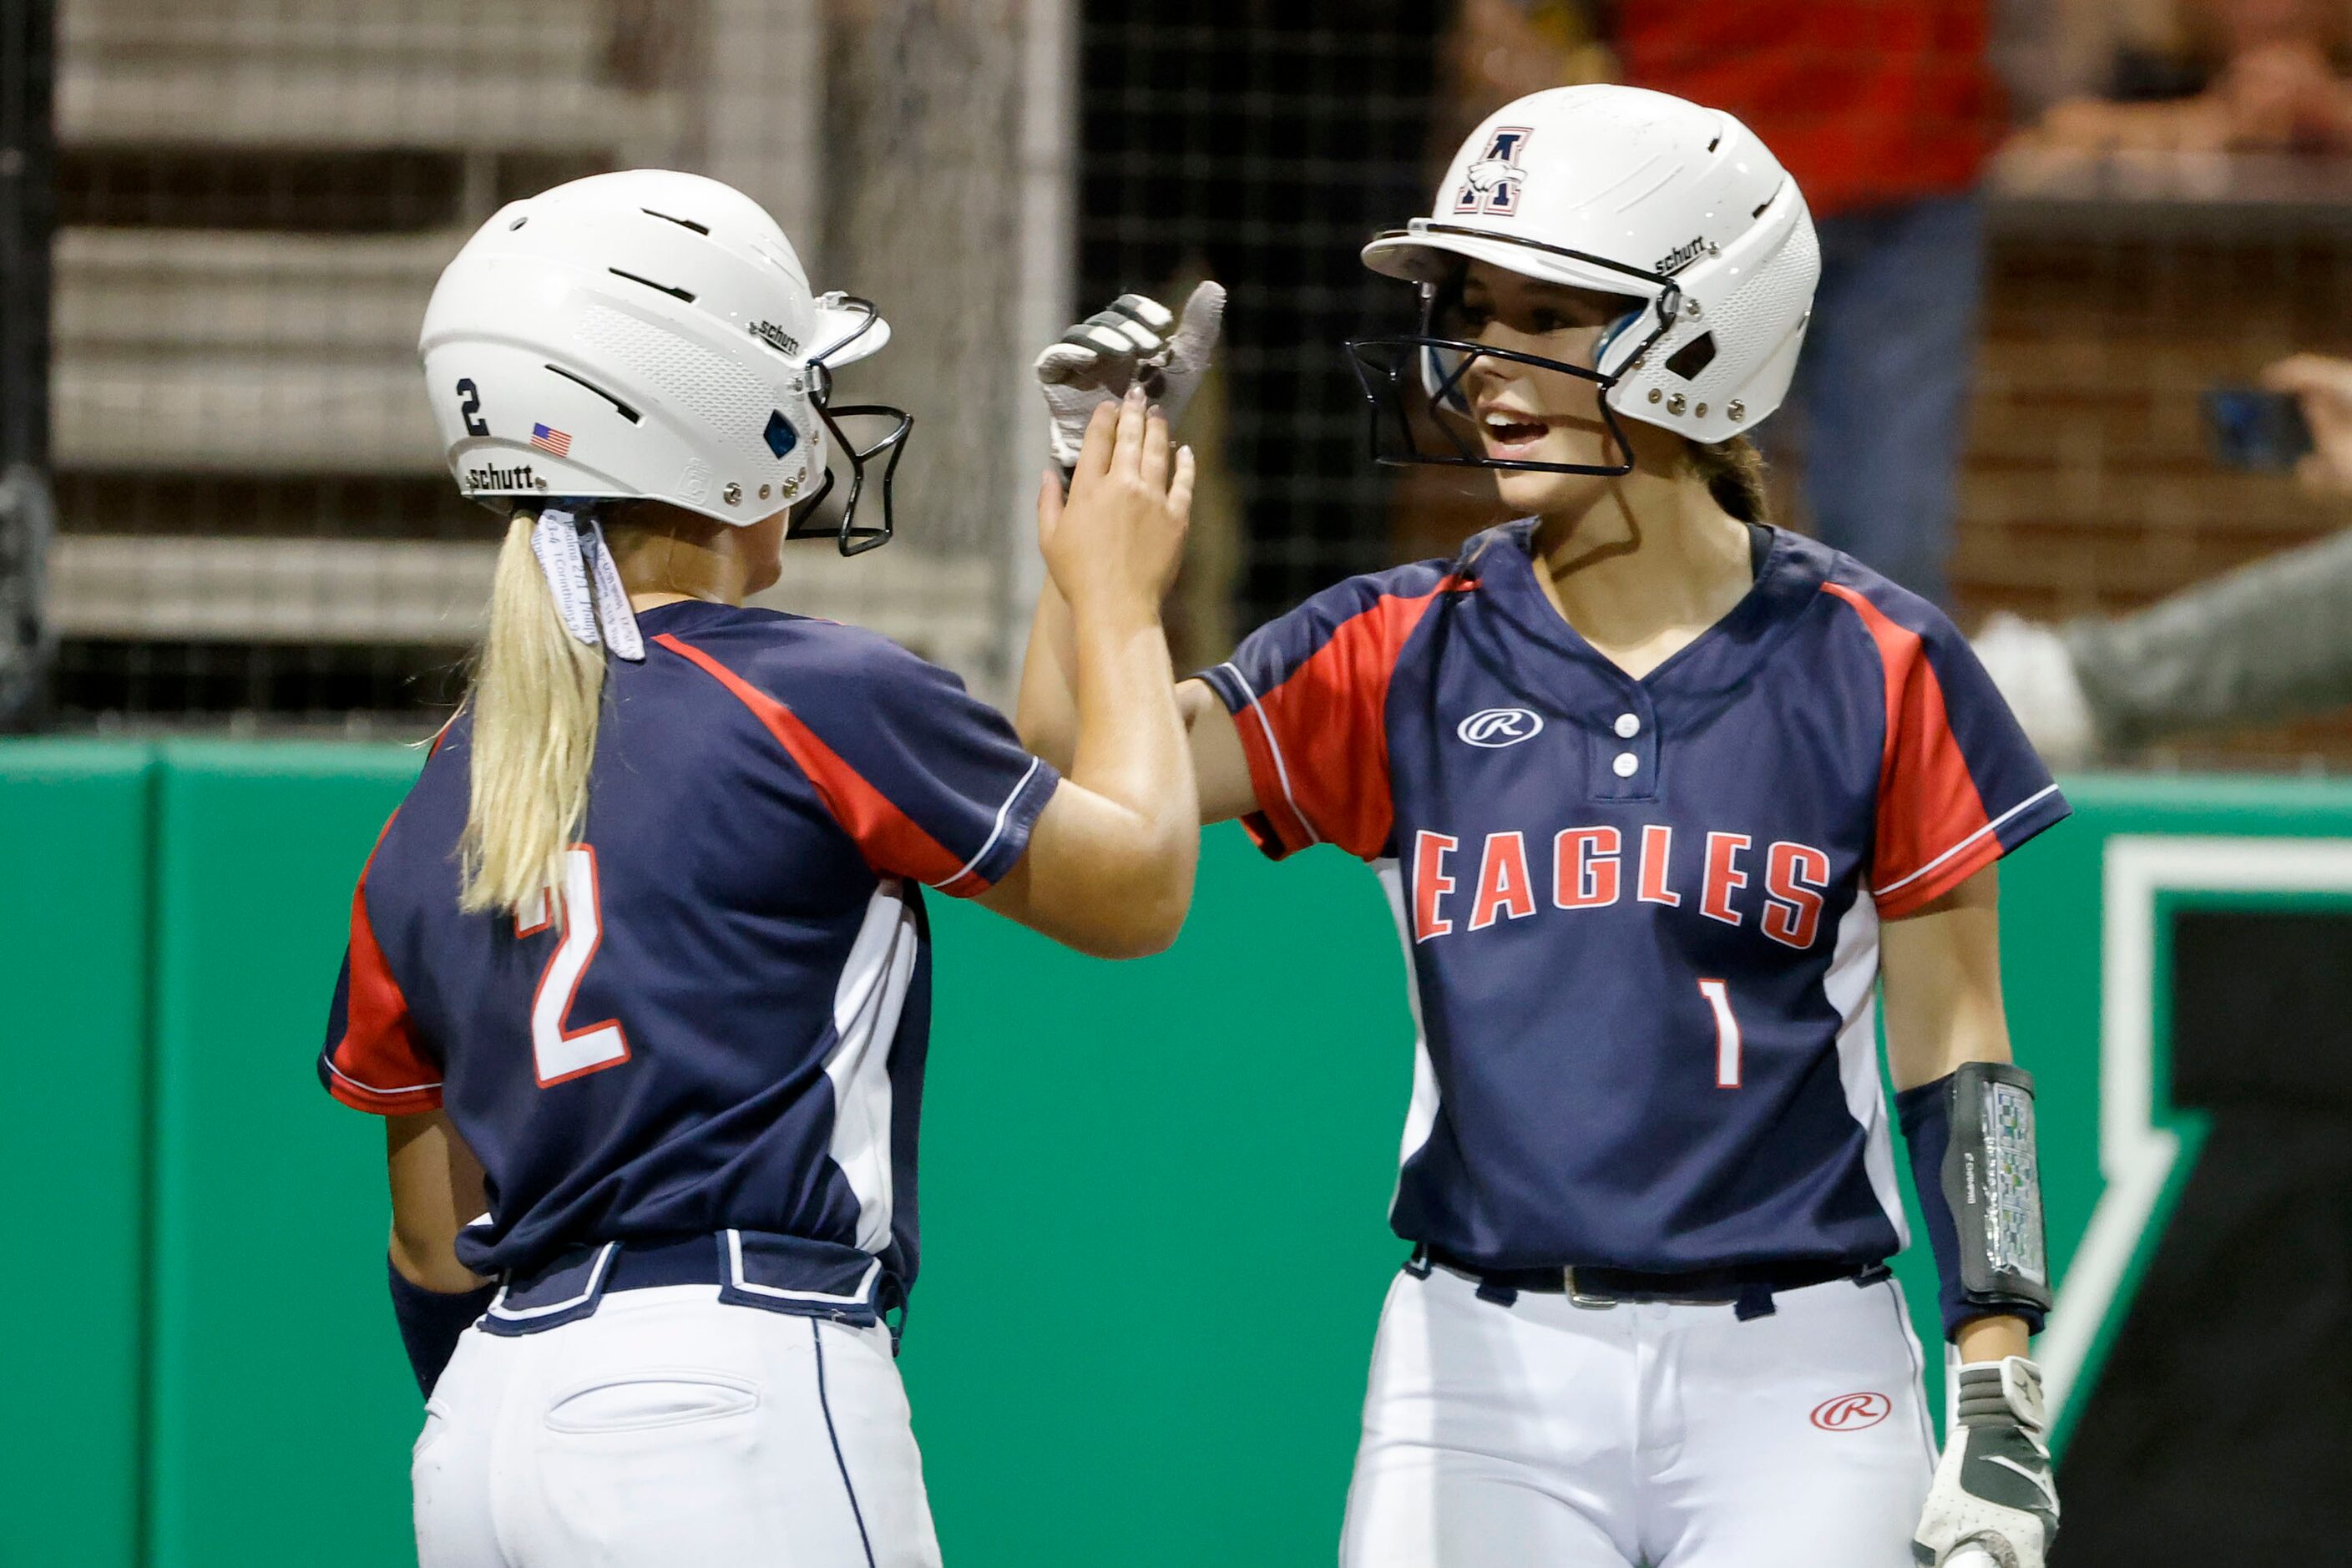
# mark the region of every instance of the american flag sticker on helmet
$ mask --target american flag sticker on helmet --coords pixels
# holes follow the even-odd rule
[[[541,424],[534,424],[530,445],[558,457],[567,457],[572,439],[570,434]]]

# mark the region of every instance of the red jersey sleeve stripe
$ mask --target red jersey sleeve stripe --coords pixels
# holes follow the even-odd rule
[[[967,896],[985,887],[970,862],[961,861],[838,755],[785,705],[751,684],[708,653],[667,633],[653,641],[701,668],[737,698],[783,747],[877,875],[911,877],[953,896]]]
[[[366,877],[374,857],[373,851],[353,893],[344,1032],[325,1055],[329,1091],[348,1106],[379,1114],[410,1114],[438,1108],[442,1101],[442,1074],[417,1040],[408,1005],[374,935],[366,905]]]
[[[1999,829],[2058,792],[2058,785],[2053,783],[2006,811],[1910,874],[1873,889],[1874,897],[1883,901],[1922,879],[1935,876],[1943,891],[2001,855],[2002,847],[1998,836]],[[1955,874],[1950,868],[1951,861],[1965,856],[1965,869]]]
[[[1297,805],[1280,743],[1263,709],[1258,695],[1239,666],[1230,662],[1223,666],[1245,698],[1245,714],[1235,719],[1260,809],[1244,826],[1262,847],[1291,852],[1323,842]]]
[[[1291,847],[1328,841],[1364,859],[1381,855],[1394,827],[1385,729],[1386,700],[1397,658],[1415,626],[1442,594],[1466,585],[1450,575],[1423,595],[1381,597],[1343,622],[1276,687],[1248,696],[1255,723],[1240,723],[1261,806],[1286,840],[1293,821],[1302,836]]]
[[[1897,918],[1937,898],[2001,855],[2003,849],[1948,717],[1943,690],[1918,634],[1895,623],[1860,592],[1832,581],[1822,588],[1853,606],[1874,641],[1885,672],[1886,712],[1871,885],[1882,918]]]

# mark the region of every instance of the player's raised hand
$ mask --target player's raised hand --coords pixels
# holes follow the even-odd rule
[[[1076,464],[1091,418],[1099,408],[1115,405],[1133,385],[1165,411],[1171,424],[1180,420],[1213,358],[1226,300],[1223,285],[1205,280],[1189,296],[1180,319],[1154,300],[1139,294],[1122,294],[1108,308],[1074,325],[1039,355],[1034,366],[1051,417],[1052,456],[1066,470]]]
[[[1040,546],[1055,584],[1076,613],[1096,609],[1157,614],[1159,605],[1175,578],[1188,526],[1194,479],[1194,460],[1190,447],[1171,450],[1168,419],[1138,387],[1119,400],[1098,405],[1088,421],[1066,500],[1055,475],[1044,475],[1039,498]]]

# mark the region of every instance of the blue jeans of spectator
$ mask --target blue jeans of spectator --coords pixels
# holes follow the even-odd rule
[[[1823,265],[1813,315],[1789,401],[1800,412],[1804,454],[1801,483],[1817,532],[1822,540],[1940,605],[1948,602],[1946,567],[1951,546],[1983,268],[1982,212],[1979,199],[1963,194],[1839,214],[1819,222]]]

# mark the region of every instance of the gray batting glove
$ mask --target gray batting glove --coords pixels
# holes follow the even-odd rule
[[[1193,290],[1179,320],[1159,302],[1139,294],[1122,294],[1110,307],[1077,323],[1039,355],[1034,366],[1051,417],[1052,456],[1066,471],[1076,465],[1091,415],[1099,405],[1118,401],[1139,381],[1150,398],[1163,409],[1171,426],[1179,420],[1212,360],[1224,309],[1225,291],[1219,283],[1205,280]]]
[[[2046,1423],[2040,1371],[2032,1361],[2013,1355],[2000,1362],[1965,1364],[1959,1369],[1958,1424],[1953,1440],[1942,1456],[1914,1539],[1913,1558],[1927,1568],[1988,1562],[2000,1568],[2042,1568],[2058,1527],[2059,1507],[2042,1435]]]

